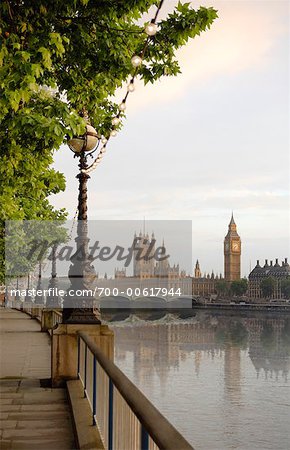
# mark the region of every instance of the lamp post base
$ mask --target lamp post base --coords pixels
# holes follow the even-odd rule
[[[81,331],[87,333],[104,353],[109,358],[113,361],[114,355],[114,335],[107,325],[93,324],[58,324],[57,328],[54,328],[52,332],[52,352],[51,369],[52,387],[62,387],[66,385],[67,380],[76,379],[78,366],[78,332]]]
[[[100,314],[99,310],[91,308],[67,308],[63,309],[63,319],[62,323],[67,324],[101,324],[100,315]]]

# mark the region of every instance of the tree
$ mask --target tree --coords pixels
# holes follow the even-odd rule
[[[119,113],[118,105],[111,99],[118,88],[137,71],[131,64],[132,55],[141,53],[147,37],[142,26],[136,21],[153,6],[161,3],[154,0],[128,0],[121,2],[98,0],[41,0],[37,2],[30,0],[6,0],[0,3],[0,80],[1,159],[0,176],[1,189],[0,203],[0,280],[4,273],[4,250],[3,245],[4,221],[8,219],[19,220],[54,220],[65,216],[65,210],[56,211],[49,203],[48,196],[65,189],[64,176],[50,167],[53,161],[53,152],[70,137],[82,134],[85,129],[85,120],[81,115],[88,114],[92,125],[106,138],[112,127],[112,118]],[[193,38],[209,28],[218,14],[215,9],[201,7],[197,10],[191,9],[189,3],[179,3],[174,12],[158,23],[159,29],[157,35],[148,39],[142,64],[137,73],[145,83],[154,82],[163,76],[177,75],[180,71],[175,55],[176,50],[187,43],[189,38]]]
[[[70,239],[68,231],[63,224],[61,220],[53,221],[37,221],[7,221],[5,225],[5,261],[6,281],[10,278],[25,276],[29,272],[33,270],[39,261],[43,261],[47,257],[51,255],[53,245],[62,243]]]
[[[222,297],[226,295],[227,294],[229,290],[229,286],[227,282],[224,280],[218,280],[215,284],[215,290],[218,295]]]
[[[290,298],[290,279],[288,278],[281,281],[281,291],[285,298],[288,299]]]
[[[247,291],[248,287],[248,283],[246,279],[242,279],[240,280],[232,281],[230,289],[233,295],[240,296],[245,295]]]
[[[260,286],[262,292],[262,296],[266,298],[267,298],[271,297],[274,292],[275,286],[276,283],[274,278],[271,277],[267,277],[261,281]]]

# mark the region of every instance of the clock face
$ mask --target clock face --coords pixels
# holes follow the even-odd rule
[[[225,250],[228,251],[229,249],[229,244],[227,241],[225,244]]]
[[[232,244],[232,251],[234,251],[238,252],[240,249],[240,243],[237,241],[233,241]]]

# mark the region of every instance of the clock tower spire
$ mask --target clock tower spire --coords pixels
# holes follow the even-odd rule
[[[228,232],[224,240],[224,261],[225,281],[233,281],[241,279],[241,241],[240,237],[237,232],[237,227],[232,213],[232,216],[228,228]]]

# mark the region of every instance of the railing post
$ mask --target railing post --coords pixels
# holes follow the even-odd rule
[[[141,450],[149,450],[149,438],[147,430],[145,429],[143,425],[141,425]]]
[[[96,418],[95,420],[96,414],[96,395],[97,391],[96,382],[96,378],[97,372],[96,374],[97,367],[97,363],[95,355],[93,355],[93,425],[96,425]]]
[[[78,335],[77,340],[77,376],[79,379],[80,369],[80,338]]]
[[[108,425],[108,450],[113,450],[113,383],[110,377],[109,379],[109,406]]]
[[[84,396],[86,399],[86,395],[87,379],[87,345],[85,341],[85,355],[84,360],[85,358],[84,365]]]

